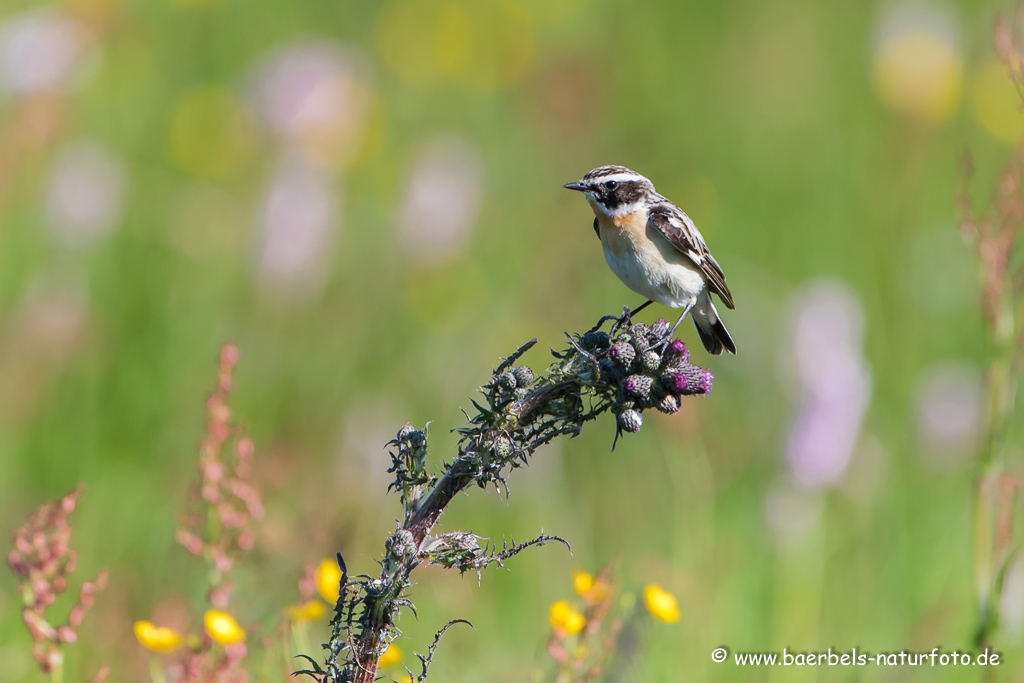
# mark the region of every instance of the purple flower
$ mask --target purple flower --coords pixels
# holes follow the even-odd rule
[[[670,362],[677,363],[680,361],[687,361],[690,356],[689,352],[686,347],[685,343],[678,339],[674,339],[668,346],[666,355],[670,360]]]
[[[805,486],[833,485],[841,480],[846,471],[859,438],[871,391],[871,374],[862,352],[863,312],[859,299],[844,286],[830,281],[813,283],[797,300],[791,325],[792,364],[799,392],[797,413],[786,442],[786,455],[790,471],[797,482]]]
[[[633,346],[629,343],[620,341],[613,345],[609,351],[609,355],[621,365],[625,367],[629,366],[636,356],[636,352]]]
[[[966,365],[951,363],[941,363],[929,368],[919,383],[917,391],[917,431],[921,455],[928,457],[927,463],[940,468],[954,465],[968,456],[975,449],[980,430],[980,425],[983,408],[983,379],[980,372]]]
[[[683,395],[706,395],[710,393],[713,381],[713,374],[708,370],[685,363],[684,365],[662,375],[661,380],[662,384],[671,392]]]
[[[643,398],[649,395],[652,384],[652,379],[644,375],[630,375],[625,381],[624,387],[627,393],[631,395]]]
[[[706,395],[709,394],[712,388],[713,378],[713,373],[709,370],[705,369],[703,371],[700,383],[701,392]]]

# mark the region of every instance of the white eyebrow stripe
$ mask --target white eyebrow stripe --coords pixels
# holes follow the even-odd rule
[[[646,179],[638,174],[621,173],[617,173],[606,176],[602,176],[591,180],[597,184],[610,181],[625,182],[642,180]]]

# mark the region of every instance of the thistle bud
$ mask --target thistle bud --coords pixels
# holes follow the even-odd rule
[[[623,341],[619,341],[610,348],[609,354],[617,363],[623,367],[628,367],[634,360],[636,353],[633,346],[628,343]]]
[[[610,345],[610,340],[608,334],[602,331],[588,332],[582,338],[580,343],[583,348],[590,351],[607,349]]]
[[[522,388],[527,387],[532,384],[534,377],[533,371],[527,366],[518,366],[511,371],[516,380],[517,387],[521,387]]]
[[[411,451],[415,451],[423,448],[426,443],[426,436],[423,431],[416,429],[407,423],[399,431],[395,442],[397,446],[407,448]]]
[[[661,361],[660,355],[655,350],[649,350],[642,354],[640,364],[643,370],[648,373],[656,371],[660,367]]]
[[[681,407],[680,395],[670,393],[666,395],[657,403],[656,407],[660,412],[668,414],[675,414]]]
[[[629,394],[640,398],[644,398],[648,396],[650,392],[652,384],[652,379],[645,375],[632,375],[627,377],[624,383],[624,389]]]
[[[496,437],[493,443],[493,451],[498,457],[503,459],[509,457],[514,451],[514,446],[511,440],[507,436],[501,435]]]
[[[631,342],[632,346],[637,354],[642,354],[648,350],[650,346],[650,344],[646,335],[635,335]]]
[[[499,387],[505,390],[511,391],[515,389],[517,385],[517,380],[513,373],[509,372],[505,372],[496,379]]]
[[[656,339],[664,338],[668,333],[671,328],[668,322],[664,319],[660,319],[650,327],[650,334]]]
[[[513,392],[513,396],[515,400],[520,401],[526,397],[529,393],[529,389],[522,387],[517,387]]]
[[[628,409],[623,411],[619,414],[617,419],[618,425],[622,430],[631,433],[635,433],[639,431],[642,426],[643,419],[639,411],[632,409]]]
[[[385,543],[386,547],[392,556],[401,561],[411,557],[417,552],[417,547],[413,536],[411,532],[405,529],[398,529]]]

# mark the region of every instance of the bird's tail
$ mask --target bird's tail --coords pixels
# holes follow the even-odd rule
[[[737,350],[735,344],[726,328],[719,317],[718,313],[706,290],[700,294],[694,307],[690,313],[703,345],[709,354],[719,355],[726,351],[736,355]]]

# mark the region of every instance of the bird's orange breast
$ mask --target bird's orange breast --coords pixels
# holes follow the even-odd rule
[[[646,241],[647,218],[646,211],[641,210],[618,217],[598,216],[601,240],[604,248],[619,258],[636,251],[641,244]]]

